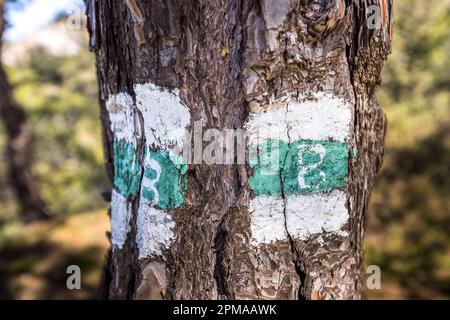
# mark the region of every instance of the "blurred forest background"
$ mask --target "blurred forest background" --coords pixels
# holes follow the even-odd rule
[[[3,151],[0,156],[0,298],[31,299],[51,299],[60,298],[77,299],[98,297],[97,287],[108,242],[105,234],[109,228],[106,205],[101,196],[101,191],[109,186],[103,163],[94,57],[87,49],[87,36],[84,30],[68,30],[64,17],[19,43],[5,43],[3,60],[18,103],[25,108],[34,133],[33,158],[33,172],[39,183],[42,195],[54,216],[50,221],[25,224],[21,221],[18,206],[8,181],[6,164]],[[427,299],[450,298],[450,34],[450,0],[394,0],[396,20],[393,52],[385,68],[382,87],[378,92],[378,98],[389,118],[385,162],[372,196],[366,238],[366,265],[379,265],[382,272],[382,290],[367,290],[367,297],[373,299]],[[82,291],[69,291],[66,287],[66,267],[72,264],[80,265],[82,272]],[[6,142],[5,130],[0,125],[0,149],[4,150]],[[59,39],[51,45],[38,39]]]

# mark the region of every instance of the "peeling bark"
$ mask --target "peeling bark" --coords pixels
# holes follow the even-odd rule
[[[377,172],[381,166],[386,120],[373,95],[380,80],[381,69],[390,50],[392,34],[392,0],[273,1],[266,0],[252,1],[229,0],[207,1],[138,1],[91,0],[88,9],[91,49],[96,52],[107,168],[112,181],[122,174],[122,166],[115,166],[114,142],[120,130],[112,126],[110,100],[123,93],[132,100],[131,106],[122,106],[132,115],[122,124],[133,132],[129,139],[139,163],[136,173],[140,191],[128,196],[126,201],[132,210],[124,245],[112,247],[105,269],[103,287],[106,299],[136,299],[361,299],[362,243],[368,198]],[[186,173],[178,172],[187,182],[186,196],[181,206],[168,209],[166,227],[174,223],[173,237],[169,237],[163,246],[156,246],[160,253],[139,258],[141,249],[135,240],[140,226],[138,216],[155,209],[143,209],[143,178],[154,174],[144,166],[148,139],[143,129],[149,122],[140,111],[139,102],[143,99],[136,85],[149,83],[162,91],[149,94],[176,95],[190,113],[188,129],[193,130],[197,121],[203,121],[204,128],[242,129],[251,127],[251,120],[275,110],[287,110],[280,118],[263,120],[283,131],[285,166],[293,148],[312,150],[311,141],[307,137],[322,137],[311,154],[318,154],[327,148],[344,151],[331,158],[322,157],[332,165],[330,173],[337,176],[333,185],[323,183],[313,192],[301,184],[292,190],[286,171],[281,171],[274,184],[266,184],[259,190],[255,181],[259,168],[243,164],[223,165],[188,164]],[[350,119],[344,136],[320,128],[309,134],[301,121],[305,108],[322,108],[328,100],[338,110],[348,110]],[[343,226],[324,214],[320,232],[310,226],[293,225],[308,212],[314,213],[314,206],[303,209],[309,201],[320,208],[325,207],[334,192],[345,197],[342,204],[348,218]],[[261,232],[262,243],[255,242],[255,218],[262,210],[281,215],[271,230]],[[368,7],[374,4],[382,8],[381,29],[368,29]],[[276,205],[261,207],[256,213],[252,206],[260,191],[276,195]],[[346,180],[339,179],[338,159],[344,160]],[[148,148],[163,153],[164,142],[158,141]],[[266,241],[277,229],[282,235],[274,241]],[[150,233],[161,227],[161,223],[153,222]],[[147,97],[155,109],[160,100]],[[265,190],[278,185],[276,190]]]
[[[26,119],[25,111],[17,104],[12,95],[11,85],[8,82],[7,76],[0,61],[0,116],[5,127],[8,138],[6,153],[9,165],[9,174],[10,182],[15,191],[18,203],[21,210],[20,215],[27,222],[45,219],[50,217],[48,209],[40,194],[37,183],[31,172],[31,157],[32,131]],[[0,0],[0,57],[2,43],[1,38],[3,34],[4,26],[3,9],[4,11],[4,1]]]

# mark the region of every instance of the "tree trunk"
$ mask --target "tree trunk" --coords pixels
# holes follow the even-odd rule
[[[0,116],[4,124],[8,138],[6,153],[9,165],[9,174],[10,182],[14,188],[21,212],[24,221],[28,222],[45,219],[49,218],[49,210],[40,195],[37,183],[33,177],[31,170],[31,159],[30,155],[31,151],[32,134],[30,126],[27,123],[25,111],[16,103],[13,97],[11,88],[8,82],[7,76],[0,61]],[[4,0],[0,0],[0,55],[1,57],[2,36],[4,28],[3,9],[4,11]]]
[[[373,95],[385,59],[390,50],[392,31],[392,1],[386,0],[284,0],[256,0],[178,1],[172,0],[126,1],[101,0],[88,2],[88,11],[91,49],[96,52],[107,167],[114,185],[112,193],[112,246],[105,268],[103,286],[105,298],[119,299],[360,299],[362,292],[362,244],[367,203],[376,173],[381,167],[386,120]],[[379,10],[379,19],[371,20],[373,3]]]

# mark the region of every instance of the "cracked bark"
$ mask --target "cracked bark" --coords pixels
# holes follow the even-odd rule
[[[190,165],[188,172],[189,189],[185,205],[171,213],[176,225],[176,238],[162,256],[138,260],[135,240],[138,197],[133,200],[133,221],[127,241],[122,249],[112,249],[106,262],[102,287],[105,298],[118,299],[361,299],[362,244],[367,204],[375,176],[381,164],[386,123],[385,116],[373,97],[374,91],[380,80],[381,68],[390,50],[392,34],[392,1],[388,0],[287,0],[283,1],[255,0],[180,1],[170,0],[129,1],[90,0],[88,10],[91,48],[96,54],[107,170],[113,179],[113,138],[105,105],[109,95],[125,92],[134,97],[133,84],[151,82],[165,88],[179,88],[183,102],[190,108],[192,121],[204,120],[205,128],[243,128],[251,109],[269,104],[270,97],[326,92],[350,102],[353,106],[352,147],[357,148],[358,158],[350,157],[347,190],[350,220],[346,227],[349,237],[331,234],[315,235],[302,242],[289,235],[288,240],[256,246],[250,244],[250,228],[248,179],[252,172],[246,165]],[[379,5],[382,10],[381,28],[369,29],[367,22],[369,5]]]

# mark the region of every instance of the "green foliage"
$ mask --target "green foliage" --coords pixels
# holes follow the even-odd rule
[[[385,281],[399,284],[402,291],[401,296],[407,298],[425,298],[450,297],[450,200],[448,196],[450,189],[450,53],[450,0],[396,0],[395,4],[396,26],[393,52],[384,71],[383,85],[377,97],[388,116],[389,123],[386,147],[385,163],[373,194],[370,209],[367,249],[368,263],[380,265]]]
[[[104,205],[99,195],[102,188],[108,186],[103,165],[103,155],[101,142],[97,86],[94,57],[87,50],[75,56],[63,57],[55,57],[40,49],[34,49],[29,60],[8,69],[9,78],[14,87],[15,98],[26,110],[34,132],[33,168],[40,184],[43,195],[54,213],[68,213],[93,209]]]

